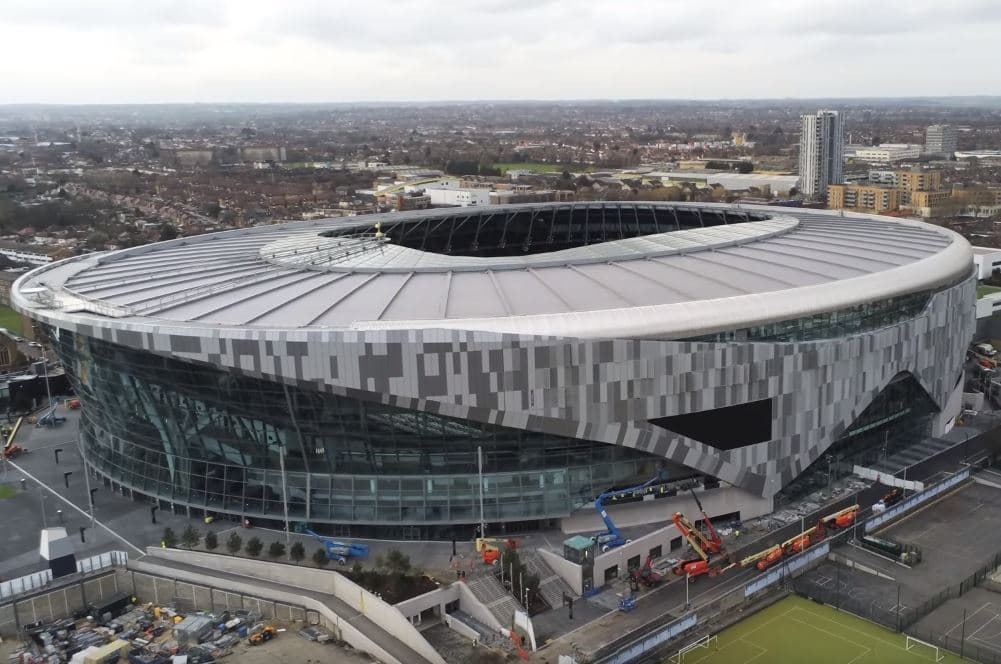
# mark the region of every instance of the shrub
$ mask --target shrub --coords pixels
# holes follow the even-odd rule
[[[300,542],[295,542],[291,547],[289,553],[291,560],[297,563],[301,562],[305,557],[305,550],[303,544]]]
[[[227,540],[226,547],[230,554],[234,555],[240,551],[243,546],[243,541],[239,534],[234,531]]]
[[[258,537],[253,537],[249,540],[248,540],[244,549],[247,554],[253,557],[258,557],[263,549],[263,543]]]
[[[211,551],[215,550],[218,546],[218,535],[214,532],[210,531],[205,534],[204,540],[204,545],[207,550]]]
[[[177,543],[177,537],[174,531],[170,527],[164,529],[162,540],[162,544],[164,547],[171,548],[176,547]]]
[[[181,541],[184,547],[190,549],[197,545],[201,538],[200,532],[189,523],[181,535]]]
[[[385,567],[390,573],[402,576],[409,574],[412,568],[410,558],[397,549],[390,549],[387,553],[383,562]]]
[[[283,556],[286,552],[286,548],[284,544],[276,541],[271,543],[268,549],[268,556],[272,558],[278,558]]]
[[[326,550],[321,547],[316,550],[313,555],[312,559],[315,564],[320,567],[324,567],[330,562],[326,555]]]

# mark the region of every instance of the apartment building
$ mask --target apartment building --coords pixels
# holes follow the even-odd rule
[[[815,114],[801,116],[801,131],[799,161],[799,189],[804,196],[813,199],[826,199],[829,185],[844,183],[844,153],[843,120],[839,112],[830,110],[820,110]]]
[[[828,189],[828,206],[832,209],[840,209],[875,212],[888,212],[898,210],[900,203],[900,193],[896,188],[867,185],[843,184],[841,185],[830,185]]]

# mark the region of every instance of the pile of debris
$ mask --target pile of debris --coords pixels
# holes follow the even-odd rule
[[[23,628],[23,645],[9,657],[9,664],[101,664],[126,660],[132,664],[208,664],[229,655],[242,640],[250,645],[258,645],[274,638],[286,630],[264,621],[260,612],[244,610],[226,611],[220,613],[196,612],[182,615],[171,606],[137,605],[135,597],[121,594],[91,605],[71,618],[27,625]],[[332,640],[332,636],[321,627],[307,628],[304,638],[324,642]]]

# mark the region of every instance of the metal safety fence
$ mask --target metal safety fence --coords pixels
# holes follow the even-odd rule
[[[804,580],[803,575],[828,560],[833,549],[864,533],[868,533],[936,497],[970,478],[970,469],[964,469],[902,502],[893,508],[853,527],[834,534],[821,543],[808,549],[762,575],[698,608],[698,613],[688,613],[666,626],[616,646],[614,653],[596,658],[598,664],[625,664],[648,661],[667,644],[682,636],[690,639],[702,633],[717,632],[779,599],[791,591],[842,609],[898,632],[905,629],[952,597],[966,592],[977,585],[1001,563],[1001,554],[955,587],[944,590],[917,608],[902,607],[898,599],[896,606],[886,606],[878,602],[855,598],[846,593],[840,593],[840,582],[833,588],[821,588]]]
[[[48,569],[5,581],[0,584],[0,603],[47,587],[54,582],[51,570]],[[77,574],[87,574],[113,567],[126,565],[128,561],[128,554],[124,551],[111,551],[76,561]],[[76,578],[76,574],[65,577],[61,577],[55,581],[71,578]]]

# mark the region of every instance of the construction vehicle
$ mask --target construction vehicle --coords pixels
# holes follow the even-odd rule
[[[743,559],[739,563],[740,567],[756,566],[758,570],[765,571],[787,555],[791,555],[802,551],[825,538],[828,531],[847,528],[854,524],[860,509],[859,505],[855,504],[832,513],[821,518],[816,525],[779,544],[770,547]]]
[[[475,539],[475,550],[480,553],[484,564],[495,565],[499,564],[501,559],[503,550],[514,550],[518,548],[518,541],[514,539],[484,538],[483,537]],[[497,545],[502,545],[503,547]]]
[[[713,566],[713,555],[722,556],[725,562],[726,558],[722,540],[705,511],[696,493],[690,488],[691,493],[703,518],[703,522],[708,529],[708,533],[704,533],[679,512],[673,515],[672,520],[679,531],[686,539],[691,547],[698,557],[680,561],[673,569],[673,573],[680,576],[685,575],[691,580],[703,575],[715,576],[724,572],[733,565],[728,565],[724,567]]]
[[[4,458],[11,458],[24,452],[23,448],[21,448],[13,442],[24,420],[24,417],[19,417],[15,424],[11,427],[4,426],[4,438]]]
[[[624,489],[612,490],[601,493],[595,500],[595,508],[606,527],[606,532],[593,537],[603,553],[632,541],[626,539],[606,511],[604,504],[610,498],[615,500],[621,497],[634,497],[638,494],[642,496],[648,493],[653,485],[664,482],[666,478],[661,472],[657,476],[640,485]]]
[[[879,514],[903,500],[904,494],[902,489],[898,487],[892,489],[873,505],[872,509],[873,513]]]
[[[856,519],[860,508],[857,504],[842,509],[824,517],[820,520],[820,524],[825,528],[830,529],[843,529],[854,525]]]
[[[17,457],[26,452],[26,450],[20,446],[15,444],[11,444],[3,448],[3,454],[4,458],[9,459]]]
[[[743,559],[739,563],[739,567],[748,567],[752,565],[756,566],[759,571],[764,571],[778,562],[784,557],[785,553],[781,545],[776,545]]]
[[[663,580],[663,575],[653,567],[654,559],[651,555],[642,567],[630,570],[629,573],[632,587],[637,587],[641,584],[649,588],[659,585]]]
[[[248,644],[253,646],[260,645],[271,640],[277,636],[277,629],[271,625],[267,625],[262,629],[251,634],[248,639]]]
[[[327,559],[336,561],[343,566],[349,558],[367,557],[369,553],[369,546],[364,544],[348,543],[323,537],[311,530],[307,529],[305,531],[324,546]]]
[[[896,540],[884,537],[879,537],[871,535],[864,535],[857,540],[860,546],[873,552],[898,561],[906,565],[912,565],[921,561],[921,551],[915,547],[906,545]]]

